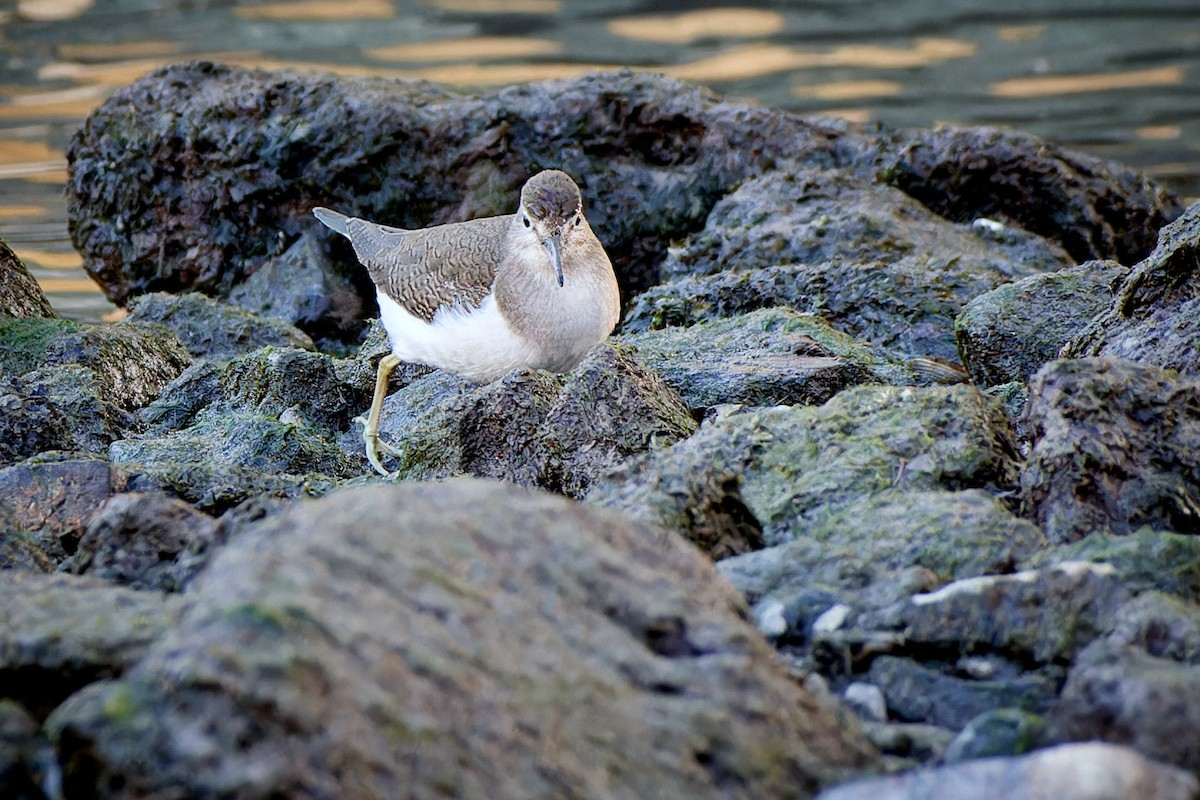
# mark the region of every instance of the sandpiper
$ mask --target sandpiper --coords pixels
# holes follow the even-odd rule
[[[374,396],[362,433],[369,462],[383,475],[389,474],[380,461],[378,450],[397,456],[398,450],[379,440],[380,416],[390,374],[402,360],[442,368],[478,382],[489,382],[523,366],[565,373],[579,364],[589,350],[611,333],[619,318],[619,290],[610,260],[584,216],[579,188],[567,173],[547,169],[525,182],[516,214],[410,230],[386,226],[319,207],[312,212],[326,226],[349,239],[376,286],[381,319],[393,350],[379,362]]]

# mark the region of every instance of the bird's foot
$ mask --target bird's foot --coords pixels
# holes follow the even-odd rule
[[[393,457],[400,457],[402,454],[400,450],[381,439],[377,430],[372,430],[366,419],[360,416],[353,421],[363,423],[364,429],[362,436],[364,443],[367,457],[373,468],[384,477],[391,477],[394,473],[386,469],[383,465],[380,458],[380,452]]]

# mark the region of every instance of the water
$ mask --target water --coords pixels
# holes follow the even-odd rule
[[[1167,0],[1152,3],[1094,0],[987,2],[980,0],[837,0],[738,4],[580,0],[297,0],[286,2],[101,0],[0,0],[0,51],[0,234],[27,262],[62,316],[94,321],[114,312],[83,271],[66,234],[64,147],[88,113],[116,88],[161,64],[201,57],[241,64],[421,78],[478,86],[566,76],[595,68],[624,66],[661,71],[711,86],[726,95],[803,113],[836,115],[895,126],[982,124],[1018,129],[1142,169],[1190,201],[1200,198],[1200,0]]]

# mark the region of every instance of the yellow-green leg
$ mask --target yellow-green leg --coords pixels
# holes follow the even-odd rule
[[[380,442],[379,435],[380,420],[383,402],[386,397],[390,375],[402,360],[390,353],[379,361],[372,404],[364,424],[363,438],[368,459],[377,472],[385,476],[390,474],[381,463],[378,450],[382,449],[388,454],[397,455],[397,451],[385,443]]]

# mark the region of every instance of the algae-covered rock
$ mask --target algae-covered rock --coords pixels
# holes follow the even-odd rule
[[[134,663],[175,621],[181,606],[180,600],[153,592],[139,592],[88,577],[8,573],[0,583],[0,672],[6,676],[2,695],[15,699],[41,718],[72,692],[93,681],[117,675]]]
[[[1115,262],[1089,262],[1074,268],[1032,276],[998,287],[971,300],[955,321],[955,331],[961,357],[975,384],[983,388],[1014,382],[1026,383],[1041,366],[1057,357],[1063,346],[1097,314],[1110,304],[1114,287],[1129,271]]]
[[[718,271],[762,268],[777,264],[816,263],[831,261],[891,261],[918,254],[960,269],[1012,278],[1065,266],[1071,261],[1048,244],[1032,248],[1027,241],[998,241],[978,234],[974,228],[947,221],[901,191],[842,170],[810,169],[772,172],[747,181],[712,207],[704,229],[670,251],[662,270],[667,277],[711,274]]]
[[[482,387],[440,371],[410,383],[385,400],[381,434],[399,453],[386,461],[401,479],[414,480],[462,474],[500,478],[576,496],[583,494],[599,474],[648,449],[668,446],[693,433],[697,426],[677,394],[658,376],[642,367],[625,347],[604,344],[594,349],[579,367],[565,377],[533,370],[520,370]],[[353,435],[346,446],[361,453],[361,439]]]
[[[46,725],[62,756],[67,784],[116,798],[162,793],[304,796],[453,796],[469,798],[591,797],[804,798],[874,761],[858,728],[779,670],[772,651],[741,616],[741,600],[695,549],[652,528],[553,497],[494,482],[456,480],[437,484],[367,487],[293,505],[281,516],[246,532],[223,550],[190,590],[191,603],[173,631],[118,680],[89,687],[55,710]]]
[[[111,441],[137,428],[132,412],[152,401],[192,360],[173,333],[161,326],[124,323],[113,325],[81,326],[65,320],[0,318],[0,463],[10,463],[50,450],[70,450],[93,454],[102,453]]]
[[[1192,534],[1182,534],[1142,527],[1127,534],[1119,535],[1107,530],[1096,530],[1079,540],[1035,553],[1020,562],[1022,568],[1040,567],[1070,561],[1089,561],[1109,564],[1116,570],[1122,584],[1135,594],[1155,589],[1200,604],[1200,538]]]
[[[783,306],[822,317],[839,330],[873,347],[910,357],[933,357],[957,363],[958,354],[953,321],[970,300],[1012,279],[1012,275],[973,261],[916,253],[889,261],[837,260],[807,264],[778,264],[757,269],[720,271],[711,275],[679,277],[652,288],[634,299],[623,328],[626,333],[694,324],[718,317],[740,315],[761,308]]]
[[[1066,543],[1103,528],[1125,534],[1144,525],[1185,533],[1200,532],[1200,421],[1200,382],[1166,370],[1119,359],[1085,358],[1051,362],[1036,375],[1031,385],[1027,420],[1035,445],[1021,476],[1023,499],[1028,512],[1054,543]]]
[[[0,316],[9,317],[30,317],[51,318],[57,316],[41,288],[20,259],[2,239],[0,239]]]
[[[844,784],[822,793],[817,800],[939,800],[952,797],[958,800],[988,800],[998,797],[1022,800],[1051,797],[1061,800],[1128,800],[1153,797],[1157,800],[1191,800],[1200,789],[1200,781],[1187,771],[1148,758],[1131,748],[1096,742],[1053,746],[1020,756],[987,758]]]
[[[820,407],[781,407],[730,416],[708,425],[687,440],[634,461],[594,485],[586,500],[598,506],[621,509],[640,519],[677,531],[708,548],[738,527],[760,530],[769,545],[804,535],[817,518],[840,508],[851,509],[872,494],[895,488],[907,490],[986,488],[1012,489],[1017,474],[1007,423],[998,405],[970,386],[913,388],[862,386],[848,388]]]
[[[1156,231],[1181,213],[1179,202],[1167,191],[1136,170],[1092,156],[1049,146],[1028,134],[990,129],[943,126],[928,130],[906,130],[891,135],[891,143],[873,156],[883,178],[927,207],[951,220],[970,221],[981,217],[1016,223],[1025,229],[1061,244],[1075,261],[1111,258],[1128,265],[1145,257],[1154,246]]]
[[[131,306],[131,312],[125,321],[156,323],[173,330],[192,356],[210,358],[240,354],[265,346],[311,348],[312,340],[300,330],[277,319],[259,316],[237,306],[219,302],[200,294],[174,295],[151,293],[140,297]]]
[[[1181,217],[1159,231],[1158,245],[1144,260],[1134,266],[1115,289],[1113,298],[1104,312],[1098,315],[1063,350],[1064,357],[1099,356],[1122,358],[1176,370],[1193,376],[1200,372],[1200,253],[1200,202],[1189,208]]]
[[[1045,728],[1045,721],[1038,715],[1022,709],[1010,708],[1002,708],[984,712],[969,722],[960,732],[946,749],[943,760],[947,765],[980,758],[1017,755],[1035,749],[1039,744]]]
[[[109,447],[109,458],[117,465],[136,465],[152,471],[172,465],[201,464],[218,464],[263,474],[310,475],[319,478],[352,476],[360,472],[355,462],[327,433],[300,419],[286,420],[254,413],[232,413],[208,414],[189,427],[167,434],[158,434],[116,441]]]
[[[1125,605],[1112,623],[1109,635],[1082,652],[1073,664],[1058,704],[1048,716],[1048,737],[1053,741],[1100,740],[1128,745],[1147,756],[1195,771],[1200,768],[1200,754],[1195,745],[1200,735],[1200,628],[1197,624],[1200,606],[1155,592],[1146,592]]]
[[[1015,516],[1000,500],[982,490],[886,490],[863,498],[860,502],[815,514],[803,534],[792,541],[720,560],[718,570],[764,614],[770,601],[789,606],[802,594],[816,590],[828,592],[832,602],[844,603],[851,611],[861,611],[905,599],[912,593],[934,588],[942,581],[1010,570],[1013,564],[1043,550],[1046,539],[1034,525]],[[906,585],[917,575],[929,585]]]
[[[821,404],[847,386],[863,383],[912,384],[917,380],[908,367],[834,329],[819,316],[799,313],[787,308],[767,308],[751,313],[618,337],[637,349],[637,358],[661,376],[692,409],[732,403],[756,406]]]

